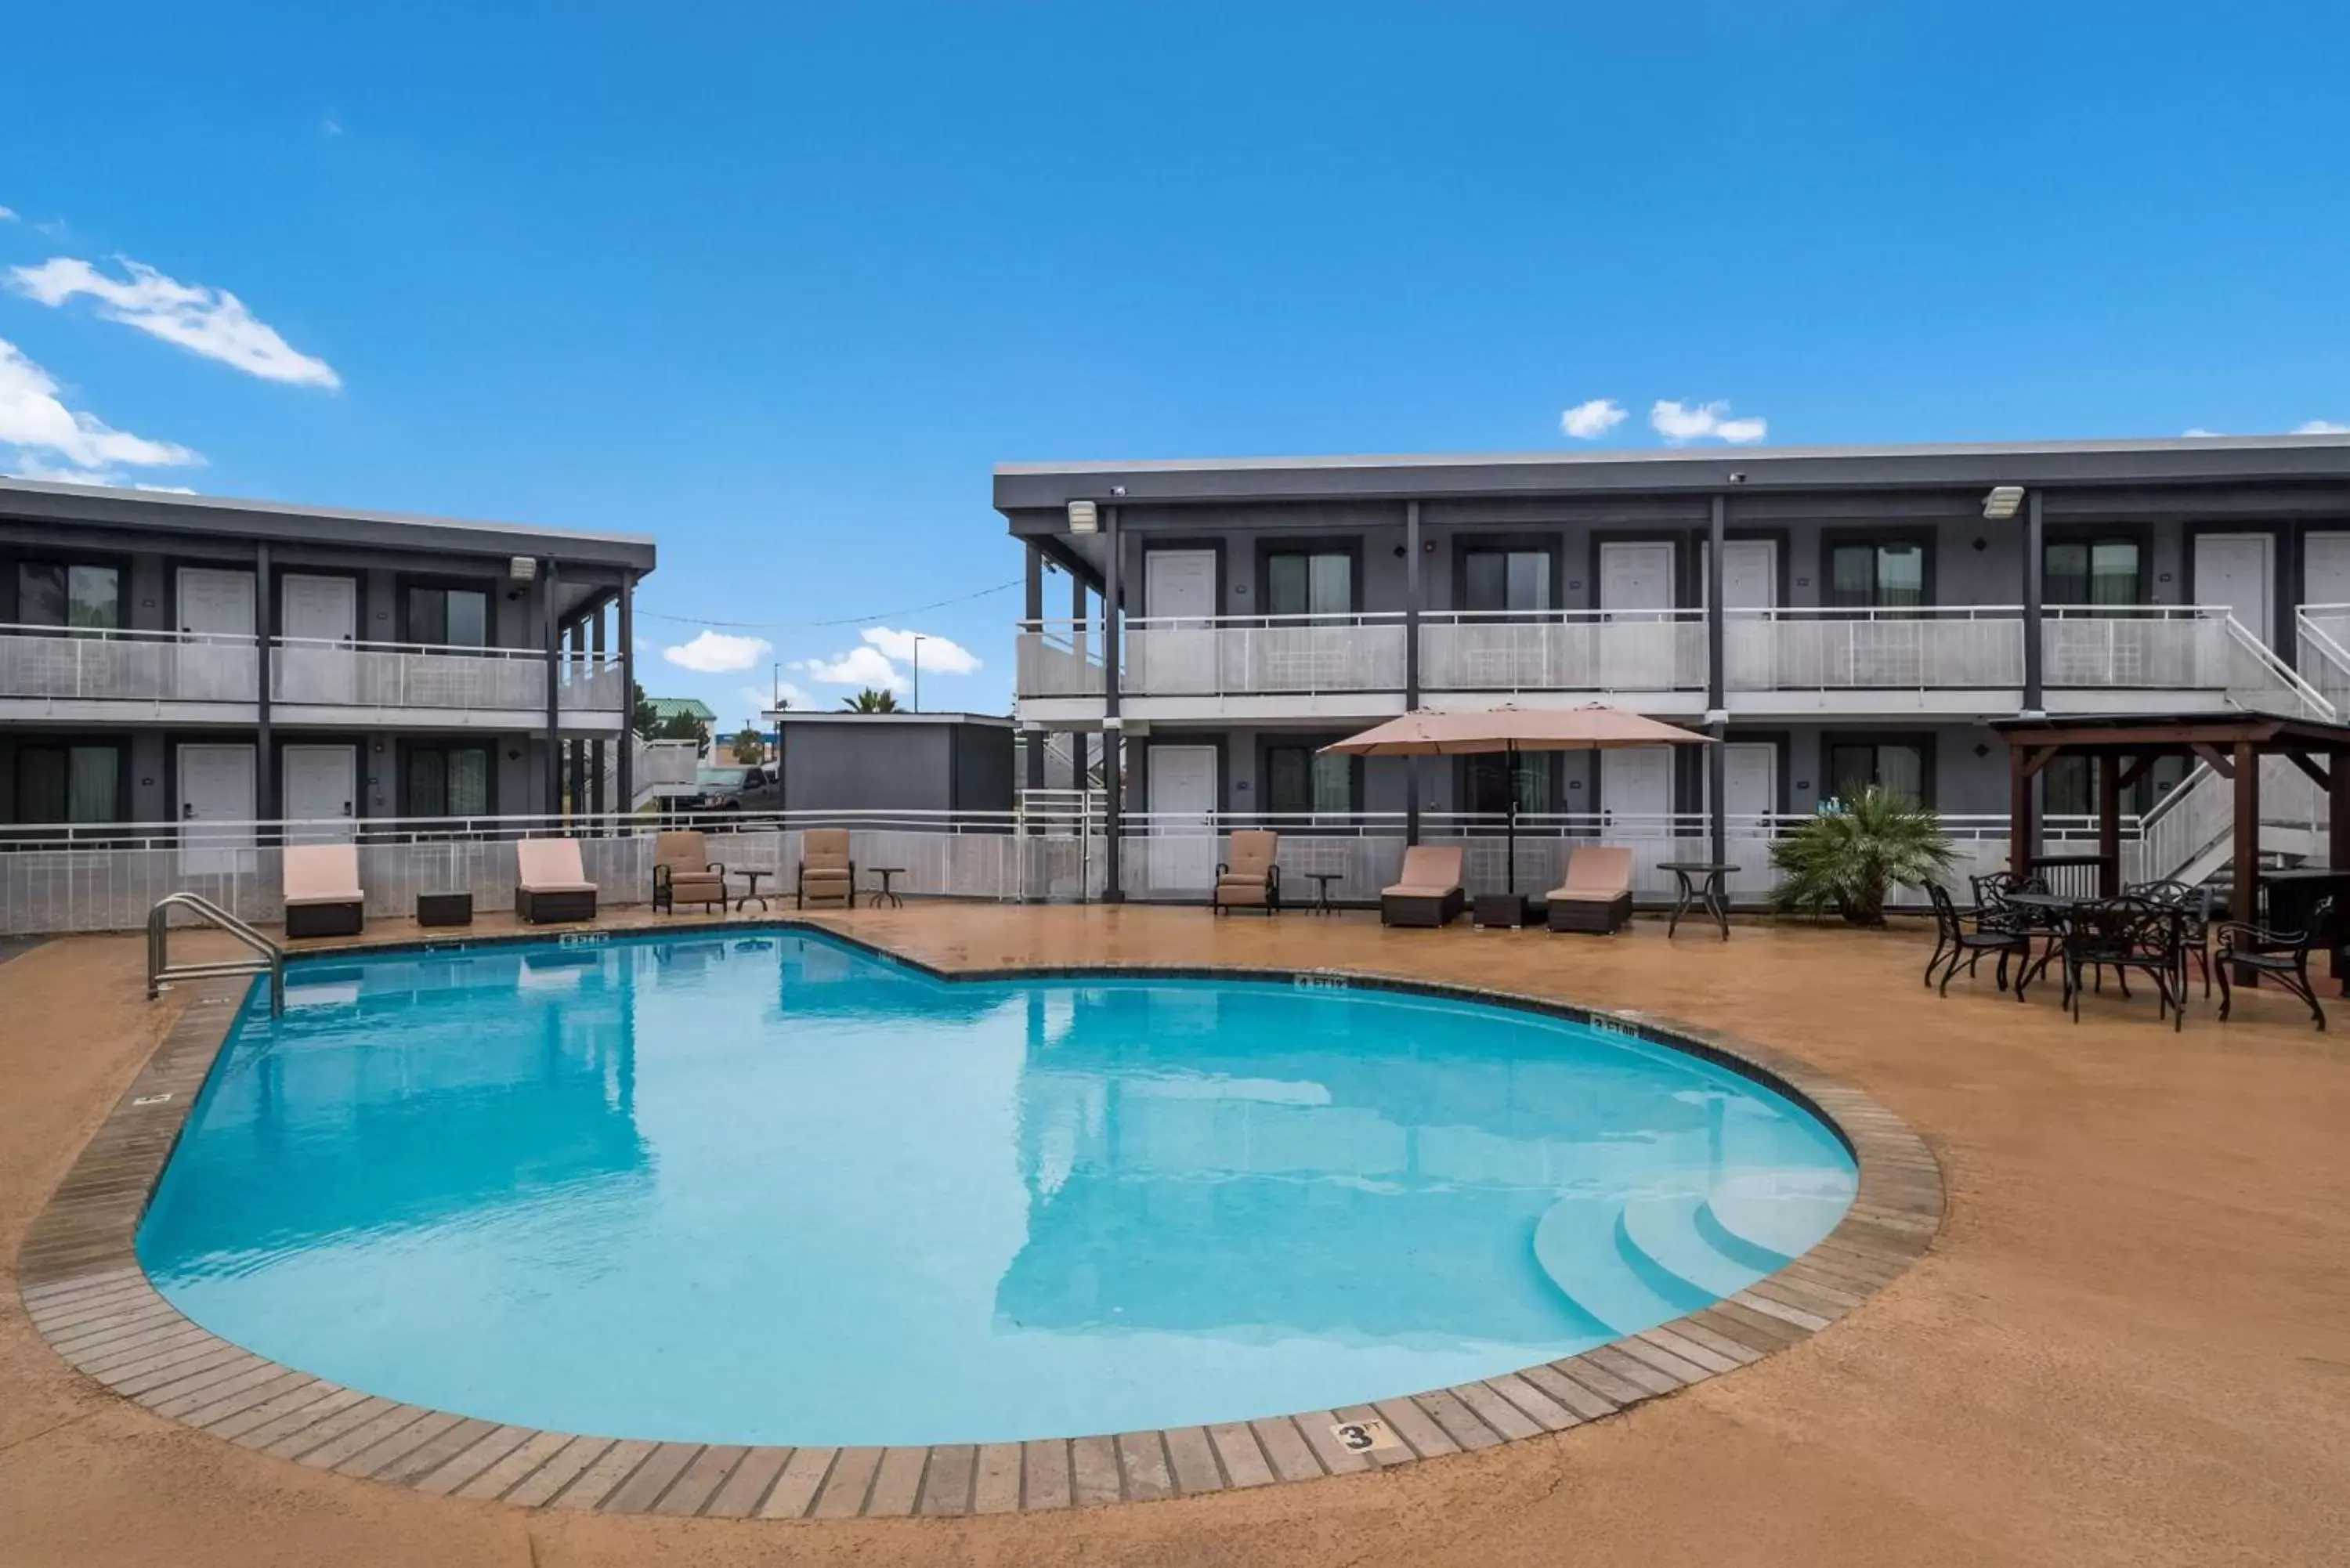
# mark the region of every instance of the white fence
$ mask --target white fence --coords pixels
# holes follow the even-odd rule
[[[1401,690],[1405,687],[1406,639],[1403,616],[1396,615],[1290,616],[1182,619],[1130,618],[1126,622],[1120,690],[1135,696],[1208,696]]]
[[[73,630],[20,626],[0,626],[0,697],[94,701],[255,702],[257,699],[258,647],[252,638],[105,629]]]
[[[1015,691],[1022,698],[1061,698],[1103,696],[1107,689],[1098,640],[1097,622],[1059,621],[1022,621],[1015,640]]]
[[[1725,687],[1733,691],[1877,689],[1947,690],[2019,688],[2023,684],[2023,624],[2020,607],[1918,607],[1897,609],[1811,608],[1732,609],[1725,613]]]
[[[543,713],[547,699],[547,659],[542,652],[526,649],[472,649],[283,639],[270,649],[271,698],[280,703],[390,709],[471,710]],[[620,711],[623,680],[618,660],[565,659],[558,666],[556,701],[560,711]]]
[[[1708,658],[1703,612],[1696,610],[1598,611],[1440,612],[1423,616],[1420,630],[1420,686],[1431,691],[1657,691],[1701,690],[1707,685]]]

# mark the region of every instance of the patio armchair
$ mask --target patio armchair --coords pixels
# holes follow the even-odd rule
[[[2231,975],[2239,967],[2273,979],[2309,1006],[2317,1031],[2325,1032],[2326,1021],[2308,974],[2307,957],[2330,925],[2334,900],[2326,897],[2313,907],[2307,929],[2287,933],[2272,932],[2245,922],[2227,922],[2218,927],[2218,946],[2212,960],[2219,972],[2221,1001],[2219,1016],[2223,1023],[2229,1019],[2232,1002]]]
[[[1996,951],[1995,982],[1999,991],[2008,989],[2009,963],[2012,956],[2020,964],[2030,956],[2032,940],[2029,929],[2012,919],[2013,912],[1981,904],[1970,911],[1960,910],[1939,882],[1929,881],[1925,885],[1937,923],[1936,948],[1927,966],[1923,984],[1935,986],[1937,968],[1941,971],[1938,992],[1946,997],[1949,984],[1962,963],[1972,977],[1982,956]],[[1975,929],[1966,928],[1970,916]]]
[[[1458,917],[1466,907],[1466,896],[1461,882],[1463,850],[1457,846],[1413,846],[1407,849],[1399,882],[1381,891],[1381,923],[1396,927],[1437,928]]]
[[[1261,908],[1269,919],[1280,908],[1280,869],[1276,860],[1280,835],[1270,830],[1237,830],[1231,834],[1230,860],[1219,864],[1211,907],[1218,914],[1235,908]]]
[[[356,845],[339,843],[286,846],[283,853],[282,875],[285,909],[285,934],[289,940],[359,934],[364,924],[364,896],[360,882]]]
[[[706,911],[714,903],[723,911],[727,900],[724,866],[709,860],[704,835],[701,831],[671,830],[657,834],[654,849],[652,906],[655,911],[674,914],[677,902],[701,903]]]
[[[2158,985],[2158,1012],[2168,1010],[2176,1031],[2183,1024],[2183,912],[2177,908],[2124,896],[2114,899],[2086,901],[2073,908],[2066,919],[2060,950],[2067,996],[2074,1022],[2078,1023],[2085,968],[2100,983],[2104,969],[2114,969],[2124,997],[2128,997],[2127,974],[2134,970],[2147,973]]]
[[[795,884],[795,907],[805,909],[811,900],[836,900],[844,908],[855,907],[855,863],[851,857],[850,833],[847,828],[809,828],[804,833],[802,856]]]
[[[2123,889],[2126,895],[2179,909],[2182,912],[2182,958],[2192,957],[2200,971],[2205,999],[2211,995],[2211,968],[2210,940],[2214,893],[2208,886],[2197,887],[2174,878],[2135,884]],[[2177,987],[2182,995],[2186,988],[2183,965]]]
[[[1547,928],[1554,932],[1569,931],[1612,935],[1628,923],[1631,913],[1632,852],[1629,848],[1585,845],[1572,849],[1564,883],[1548,894]]]
[[[598,888],[584,873],[578,841],[568,838],[519,840],[516,845],[517,863],[515,913],[527,923],[592,920],[597,915]]]

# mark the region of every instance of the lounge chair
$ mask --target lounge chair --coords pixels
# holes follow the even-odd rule
[[[1629,921],[1631,911],[1632,852],[1627,848],[1584,845],[1573,848],[1564,884],[1548,895],[1548,925],[1550,930],[1613,934]]]
[[[286,937],[294,939],[356,935],[363,929],[364,896],[360,884],[357,846],[350,844],[288,846],[282,851]]]
[[[835,899],[847,909],[855,907],[855,867],[850,850],[850,832],[845,828],[811,828],[805,831],[802,855],[795,888],[795,907],[805,909],[811,899]]]
[[[597,912],[597,886],[585,877],[577,840],[559,838],[518,840],[515,914],[529,924],[593,919]]]
[[[1231,834],[1230,860],[1219,864],[1211,908],[1218,912],[1235,908],[1261,908],[1269,919],[1280,907],[1279,868],[1276,859],[1280,835],[1270,830],[1236,830]]]
[[[1407,849],[1399,882],[1382,890],[1381,899],[1382,924],[1401,927],[1439,928],[1462,913],[1467,901],[1461,880],[1463,852],[1460,846],[1415,846]]]
[[[675,830],[658,833],[654,849],[652,908],[674,914],[677,902],[701,903],[706,911],[714,903],[723,912],[727,899],[724,866],[709,860],[704,835],[699,831]]]

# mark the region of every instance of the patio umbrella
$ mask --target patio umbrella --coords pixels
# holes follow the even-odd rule
[[[1345,755],[1437,755],[1504,753],[1510,756],[1513,779],[1507,818],[1507,872],[1509,889],[1514,892],[1514,845],[1517,805],[1514,785],[1514,757],[1520,751],[1574,751],[1649,746],[1663,743],[1710,743],[1711,737],[1598,702],[1568,709],[1525,709],[1511,703],[1487,711],[1414,711],[1322,749],[1327,753]]]

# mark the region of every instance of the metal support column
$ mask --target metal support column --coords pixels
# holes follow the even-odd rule
[[[2027,496],[2023,575],[2024,633],[2023,659],[2024,688],[2022,708],[2026,715],[2037,716],[2044,712],[2043,617],[2043,492],[2035,487]]]
[[[589,809],[599,825],[607,814],[606,755],[607,741],[599,735],[589,742]],[[594,676],[600,676],[605,662],[606,646],[606,608],[600,606],[588,622],[590,669]]]
[[[276,757],[273,735],[272,649],[276,625],[275,601],[271,587],[272,559],[268,543],[258,544],[255,552],[255,637],[257,684],[257,720],[255,758],[255,815],[265,819],[285,817],[284,802],[277,797]],[[365,779],[354,777],[354,816],[366,791]],[[359,766],[365,766],[363,754]]]
[[[617,635],[621,674],[623,722],[618,742],[616,811],[632,815],[635,806],[634,765],[637,740],[634,730],[636,685],[633,675],[633,590],[636,574],[630,571],[623,573],[617,603]]]
[[[562,811],[562,763],[559,736],[558,691],[561,652],[561,628],[559,621],[559,566],[551,557],[543,565],[541,598],[546,670],[544,731],[543,742],[545,759],[543,809],[547,818],[559,818]]]
[[[1416,711],[1419,705],[1419,617],[1423,608],[1424,581],[1422,560],[1420,503],[1415,501],[1405,504],[1406,552],[1406,710]],[[1421,784],[1420,760],[1416,755],[1405,757],[1407,774],[1406,838],[1408,846],[1418,846],[1420,836]]]
[[[1708,658],[1708,732],[1716,742],[1706,749],[1710,803],[1711,860],[1717,865],[1727,862],[1726,749],[1724,743],[1727,727],[1725,663],[1726,640],[1724,591],[1727,497],[1717,493],[1711,499],[1706,574],[1706,618]]]
[[[585,811],[587,804],[587,752],[584,739],[575,734],[568,742],[567,819],[576,823]],[[576,678],[581,669],[585,626],[575,620],[567,627],[565,639],[567,657],[566,678]]]
[[[1024,614],[1033,632],[1043,632],[1044,577],[1044,559],[1042,552],[1035,544],[1025,545]],[[1046,732],[1040,727],[1028,727],[1024,722],[1024,788],[1041,791],[1045,785],[1045,756]]]
[[[1105,824],[1105,903],[1123,903],[1120,847],[1123,755],[1120,711],[1119,640],[1121,626],[1121,571],[1122,542],[1119,527],[1119,507],[1103,508],[1107,561],[1102,605],[1102,630],[1105,691],[1103,755]]]

